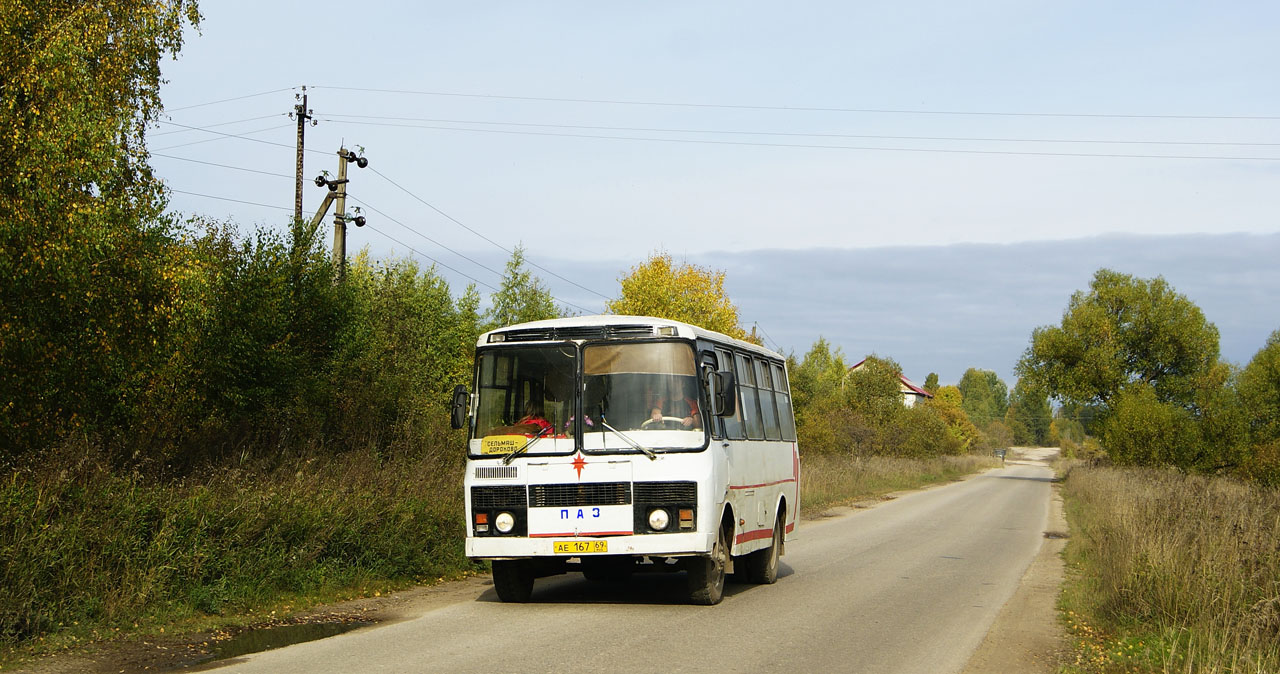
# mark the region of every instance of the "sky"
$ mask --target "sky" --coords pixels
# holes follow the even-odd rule
[[[337,172],[337,148],[362,149],[370,166],[350,169],[349,192],[369,224],[348,231],[348,251],[368,247],[374,257],[411,257],[432,265],[459,291],[473,281],[484,294],[497,284],[510,249],[520,244],[552,292],[571,312],[596,313],[618,290],[617,278],[655,251],[723,271],[746,328],[757,326],[774,348],[801,356],[820,335],[855,361],[870,352],[892,357],[918,382],[931,372],[954,384],[968,366],[996,370],[1007,382],[1034,326],[1058,322],[1069,298],[1101,265],[1144,277],[1161,275],[1203,308],[1222,333],[1223,357],[1245,363],[1280,324],[1280,282],[1272,263],[1280,249],[1280,81],[1274,77],[1280,6],[1271,2],[820,2],[486,3],[374,2],[336,12],[307,2],[204,2],[200,31],[190,31],[179,59],[162,64],[167,118],[149,134],[154,167],[171,189],[173,211],[235,222],[244,231],[281,228],[292,212],[296,125],[287,117],[304,85],[316,124],[306,129],[304,212],[313,215],[325,192],[309,181],[322,171]]]

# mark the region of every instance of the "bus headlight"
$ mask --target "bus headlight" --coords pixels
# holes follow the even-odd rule
[[[505,534],[511,532],[515,525],[515,518],[511,513],[505,512],[501,512],[496,517],[494,521],[495,528],[501,533]]]
[[[650,511],[648,518],[648,525],[654,530],[661,531],[666,529],[670,522],[669,515],[665,509],[658,508]]]

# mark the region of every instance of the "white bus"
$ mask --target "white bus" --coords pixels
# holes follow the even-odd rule
[[[469,427],[465,493],[468,558],[491,560],[496,593],[504,602],[528,602],[537,577],[579,570],[592,580],[622,579],[637,571],[685,571],[690,601],[711,605],[721,601],[727,572],[749,582],[774,583],[785,542],[792,537],[799,509],[799,458],[785,360],[779,354],[747,342],[676,321],[634,316],[587,316],[519,324],[482,334],[477,345],[473,393],[460,385],[454,393],[452,421],[455,428]]]

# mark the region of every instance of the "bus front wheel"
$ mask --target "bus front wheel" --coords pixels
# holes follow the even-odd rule
[[[688,589],[691,603],[702,605],[714,605],[719,603],[723,597],[723,593],[729,556],[729,527],[722,526],[713,549],[709,556],[691,558],[687,576]]]
[[[530,600],[534,579],[533,568],[528,560],[493,560],[492,565],[492,573],[495,590],[498,596],[503,602],[514,603],[524,603]]]

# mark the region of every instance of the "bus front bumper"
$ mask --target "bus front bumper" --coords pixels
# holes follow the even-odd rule
[[[544,557],[584,557],[598,555],[669,556],[708,554],[714,544],[714,534],[693,532],[688,533],[654,534],[593,537],[512,537],[508,536],[468,537],[465,545],[466,557],[480,559]],[[557,551],[557,543],[568,544],[559,546],[562,551]]]

